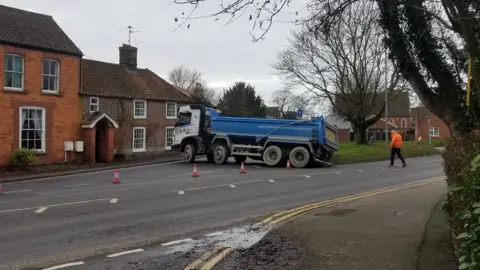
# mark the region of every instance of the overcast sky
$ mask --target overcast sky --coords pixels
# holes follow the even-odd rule
[[[182,5],[174,4],[174,0],[143,0],[136,3],[130,0],[90,0],[76,1],[54,0],[1,0],[2,4],[35,12],[51,15],[62,28],[84,53],[86,58],[109,62],[118,63],[118,47],[128,41],[128,25],[141,32],[132,34],[131,45],[138,47],[138,67],[149,68],[166,79],[170,69],[182,65],[201,71],[212,87],[220,90],[239,80],[251,82],[267,103],[271,101],[271,93],[283,85],[275,75],[275,71],[270,65],[276,60],[277,52],[287,46],[287,39],[294,28],[292,24],[281,22],[276,23],[265,39],[255,43],[251,42],[250,30],[252,26],[248,19],[248,13],[230,25],[224,26],[229,17],[223,16],[217,22],[212,18],[191,21],[189,30],[185,27],[174,31],[178,24],[173,19],[181,16],[182,12],[189,13],[193,5]],[[213,13],[218,10],[221,0],[211,0],[202,4],[195,12],[196,16]],[[295,1],[297,6],[291,6],[276,20],[283,21],[291,21],[296,18],[294,13],[300,8],[303,1]]]

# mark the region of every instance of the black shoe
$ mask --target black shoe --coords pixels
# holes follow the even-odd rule
[[[405,163],[401,166],[404,167],[408,166],[407,165],[407,163]]]

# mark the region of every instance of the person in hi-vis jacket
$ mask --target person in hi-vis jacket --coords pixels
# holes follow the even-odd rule
[[[390,166],[394,166],[394,162],[395,154],[398,155],[398,156],[401,161],[403,165],[403,167],[406,167],[407,165],[401,153],[402,143],[403,145],[402,137],[396,130],[392,130],[391,141],[391,159]]]

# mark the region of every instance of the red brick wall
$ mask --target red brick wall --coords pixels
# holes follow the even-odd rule
[[[350,130],[348,129],[339,129],[337,130],[338,138],[338,142],[346,142],[350,141]]]
[[[0,166],[8,164],[13,150],[19,148],[19,106],[36,106],[45,108],[46,117],[45,152],[37,155],[36,163],[64,162],[64,141],[68,140],[72,141],[80,139],[81,106],[78,94],[80,79],[80,58],[77,57],[0,45],[0,127]],[[7,52],[24,56],[24,91],[9,91],[4,88],[4,57]],[[42,61],[44,57],[60,61],[59,94],[55,95],[42,93]]]
[[[177,119],[166,119],[166,103],[162,101],[147,100],[147,119],[133,119],[133,100],[116,98],[104,97],[99,96],[99,110],[105,113],[119,124],[119,128],[115,130],[115,140],[114,153],[120,152],[126,155],[144,156],[145,155],[154,155],[165,151],[166,143],[166,127],[173,127]],[[146,127],[146,152],[132,152],[133,144],[133,127]],[[83,112],[85,118],[89,112],[90,96],[82,96]],[[184,104],[177,103],[177,110]]]
[[[445,139],[446,137],[450,137],[450,131],[447,125],[439,118],[435,115],[431,113],[430,127],[434,128],[435,127],[439,129],[439,136],[437,137],[432,136],[431,139],[432,141]],[[428,141],[429,139],[429,128],[428,119],[424,119],[420,118],[416,120],[415,127],[415,137],[417,141],[420,136],[422,137],[422,141]]]

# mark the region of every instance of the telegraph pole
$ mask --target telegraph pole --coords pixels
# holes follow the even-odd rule
[[[388,52],[386,49],[385,58],[385,85],[384,89],[385,93],[385,136],[386,134],[385,142],[388,147]]]

